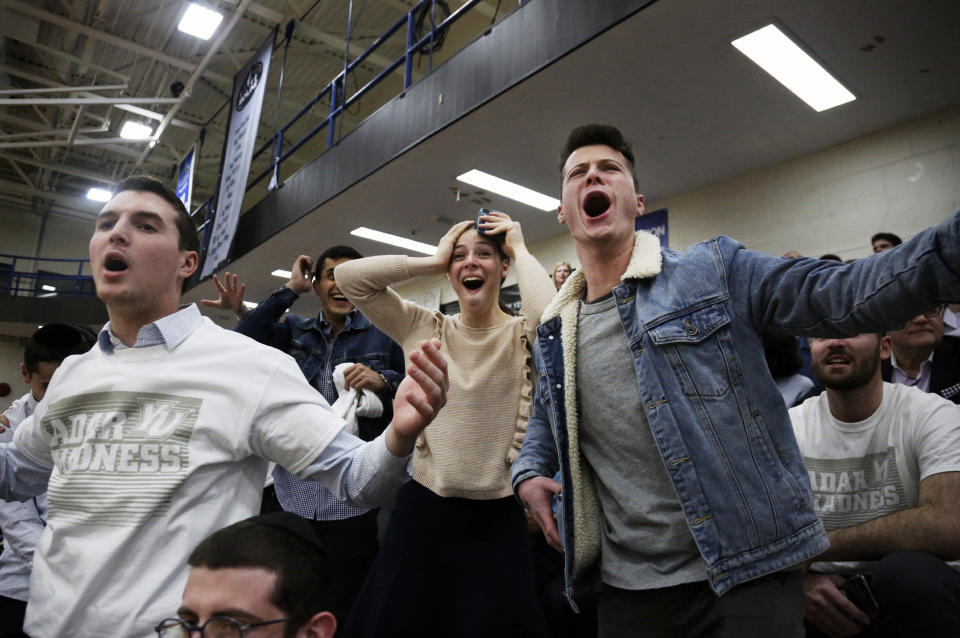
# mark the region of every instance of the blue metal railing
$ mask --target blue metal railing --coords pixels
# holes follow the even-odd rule
[[[277,169],[284,161],[326,127],[328,131],[327,149],[336,142],[335,133],[337,119],[341,117],[346,109],[362,97],[400,66],[404,64],[403,91],[409,89],[413,81],[413,60],[420,48],[433,43],[438,36],[482,0],[470,0],[461,6],[419,39],[415,39],[416,33],[416,14],[423,7],[430,6],[431,12],[435,11],[435,0],[421,0],[406,15],[399,19],[317,93],[307,104],[276,131],[273,137],[262,145],[253,155],[251,164],[270,148],[283,149],[285,133],[326,96],[330,95],[330,110],[328,115],[285,152],[278,151],[268,167],[247,183],[246,192],[250,190]],[[405,52],[393,61],[352,95],[346,99],[346,78],[404,25],[407,27]],[[430,58],[427,73],[432,70],[432,61],[433,46],[429,46]]]
[[[75,259],[41,258],[16,255],[0,254],[0,294],[15,296],[27,296],[38,297],[62,295],[77,296],[93,296],[95,292],[92,276],[83,272],[89,272],[89,259]]]

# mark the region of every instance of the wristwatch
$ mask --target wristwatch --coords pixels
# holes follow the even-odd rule
[[[382,371],[376,371],[384,385],[383,392],[387,392],[391,390],[391,385],[389,381]]]

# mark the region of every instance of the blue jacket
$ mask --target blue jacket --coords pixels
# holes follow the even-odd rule
[[[940,300],[960,299],[960,216],[956,216],[895,249],[848,264],[808,259],[787,260],[752,251],[726,237],[715,238],[682,252],[662,249],[654,236],[638,232],[631,261],[614,293],[636,371],[632,392],[626,388],[622,400],[639,403],[646,415],[693,536],[707,566],[710,585],[718,595],[741,582],[799,564],[826,550],[829,541],[813,508],[809,482],[784,403],[765,364],[759,330],[772,326],[800,335],[840,336],[901,326],[919,311]],[[565,553],[566,592],[570,601],[595,578],[602,534],[600,509],[593,475],[578,450],[576,371],[577,316],[586,280],[581,269],[569,278],[544,314],[533,353],[538,372],[534,411],[522,451],[512,467],[513,486],[532,476],[552,477],[559,469],[563,495],[558,517]]]
[[[278,289],[245,315],[234,329],[260,342],[288,353],[295,359],[307,380],[311,382],[324,365],[327,356],[331,356],[331,369],[342,362],[361,363],[378,372],[382,372],[388,381],[388,387],[378,395],[384,406],[383,416],[374,419],[359,417],[358,424],[360,438],[371,441],[383,431],[392,418],[392,400],[397,387],[404,377],[405,361],[402,348],[374,326],[359,312],[352,312],[345,327],[333,343],[333,352],[328,353],[320,324],[321,317],[304,317],[291,313],[281,322],[284,313],[300,296],[285,286]]]

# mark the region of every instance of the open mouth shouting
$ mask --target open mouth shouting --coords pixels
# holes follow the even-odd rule
[[[605,213],[609,208],[611,203],[609,197],[604,192],[595,192],[587,195],[583,203],[583,209],[586,215],[591,218],[597,217]]]
[[[480,289],[483,285],[484,281],[482,278],[474,276],[468,276],[463,279],[462,283],[464,287],[471,291],[475,291]]]
[[[129,267],[125,259],[121,256],[117,254],[108,254],[104,260],[103,265],[104,270],[107,276],[115,276],[126,271]]]

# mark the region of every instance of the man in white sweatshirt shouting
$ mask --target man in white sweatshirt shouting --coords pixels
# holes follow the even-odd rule
[[[381,436],[367,444],[341,430],[342,422],[304,378],[292,357],[204,320],[195,305],[180,307],[181,286],[198,267],[199,239],[185,208],[165,184],[149,177],[135,177],[121,182],[97,219],[89,247],[93,278],[110,317],[91,352],[65,360],[33,416],[18,427],[12,443],[0,446],[0,499],[28,498],[47,489],[49,518],[36,552],[25,629],[34,638],[68,636],[149,636],[156,621],[178,605],[187,575],[185,559],[198,542],[216,530],[258,513],[268,461],[276,462],[301,478],[318,480],[346,502],[371,506],[388,499],[406,478],[405,467],[417,437],[446,402],[447,367],[434,342],[425,342],[415,354],[396,395],[393,420]]]

